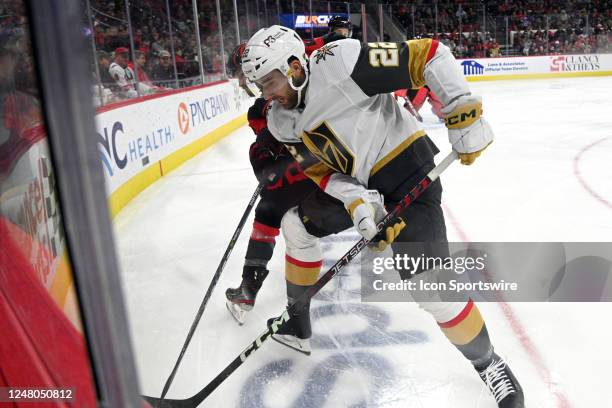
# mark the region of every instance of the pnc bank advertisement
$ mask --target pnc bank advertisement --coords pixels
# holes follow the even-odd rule
[[[99,113],[96,118],[96,136],[107,184],[108,193],[112,193],[118,187],[148,166],[153,165],[170,154],[197,140],[240,115],[248,106],[243,100],[242,92],[238,91],[234,82],[224,82],[213,86],[196,88],[190,91],[172,94]]]

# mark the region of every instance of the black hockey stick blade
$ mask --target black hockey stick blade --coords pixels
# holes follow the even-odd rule
[[[296,307],[302,299],[298,299],[273,322],[270,327],[255,340],[218,375],[204,388],[192,397],[183,400],[173,399],[159,398],[143,395],[141,396],[155,408],[195,408],[200,404],[234,371],[249,357],[249,355],[259,348],[266,339],[279,330],[290,320],[289,311],[292,307]],[[309,296],[314,296],[315,293]]]
[[[291,311],[310,299],[335,276],[339,273],[341,269],[354,259],[369,242],[362,238],[341,258],[307,290],[293,303],[262,333],[250,344],[225,368],[210,382],[203,389],[193,396],[184,400],[164,400],[162,406],[172,408],[178,407],[183,408],[195,408],[203,401],[253,353],[260,348],[267,339],[289,321]],[[448,166],[458,158],[457,152],[452,151],[416,185],[409,192],[377,225],[379,232],[397,218],[402,211],[416,200],[440,175]],[[167,401],[172,401],[173,405],[166,405]]]
[[[185,408],[192,407],[188,400],[180,400],[168,399],[164,398],[163,403],[161,398],[152,397],[144,395],[141,396],[154,408]]]

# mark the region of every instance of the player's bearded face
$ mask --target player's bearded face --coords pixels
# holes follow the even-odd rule
[[[289,109],[293,108],[297,103],[298,96],[296,91],[290,87],[287,76],[283,74],[278,70],[275,70],[265,76],[259,81],[257,83],[261,90],[264,98],[268,100],[271,99],[276,101],[281,104],[284,108]]]

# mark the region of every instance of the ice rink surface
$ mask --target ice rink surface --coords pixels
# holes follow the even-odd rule
[[[612,77],[567,79],[470,83],[474,92],[484,96],[484,112],[496,132],[496,142],[470,167],[454,164],[443,176],[443,202],[450,241],[612,241]],[[430,316],[411,303],[360,303],[358,266],[351,266],[328,284],[312,303],[313,331],[313,352],[310,358],[269,340],[204,402],[202,407],[352,407],[487,408],[496,406],[472,367],[448,342]],[[248,161],[248,147],[255,137],[246,125],[139,194],[115,219],[116,238],[142,393],[159,396],[226,246],[257,184]],[[612,407],[610,303],[480,303],[496,351],[505,357],[522,383],[529,408]],[[252,221],[248,221],[214,292],[169,393],[170,398],[188,398],[200,390],[265,329],[265,319],[281,314],[286,303],[284,277],[284,242],[280,238],[269,266],[271,271],[244,326],[238,326],[223,305],[225,288],[238,285]],[[350,230],[323,240],[325,265],[330,266],[358,237]],[[435,120],[426,103],[423,109],[426,130],[441,150],[438,160],[450,150],[445,129]]]

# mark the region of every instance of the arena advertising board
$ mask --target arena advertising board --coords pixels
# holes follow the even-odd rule
[[[8,167],[1,169],[0,174],[3,178],[3,188],[0,192],[0,215],[19,227],[32,239],[29,245],[24,245],[24,252],[28,253],[32,265],[40,282],[49,290],[53,281],[57,267],[65,248],[64,234],[61,225],[55,178],[51,164],[50,155],[44,126],[37,126],[29,131],[31,138],[24,138],[19,152],[12,157]]]
[[[493,77],[513,77],[517,78],[566,76],[585,75],[612,74],[612,54],[586,54],[582,55],[563,55],[520,57],[488,58],[465,59],[457,60],[465,76],[473,80],[486,79]]]
[[[203,137],[244,113],[248,108],[247,97],[233,80],[211,86],[198,88],[138,102],[99,113],[96,117],[96,136],[100,151],[100,155],[107,183],[107,191],[109,195],[131,178],[150,166],[158,166],[160,160]]]
[[[334,16],[338,16],[349,19],[348,13],[336,13],[334,14],[318,14],[314,15],[302,14],[280,14],[280,20],[282,25],[288,27],[295,29],[310,29],[308,28],[320,29],[327,28],[329,20]]]
[[[159,161],[178,150],[207,135],[243,114],[252,102],[234,81],[227,81],[213,86],[193,89],[152,99],[136,100],[132,103],[98,113],[96,120],[96,139],[98,143],[108,196],[126,182],[149,166],[159,166]],[[23,130],[21,134],[12,139],[18,142],[10,149],[5,149],[0,165],[0,176],[3,180],[0,196],[0,212],[5,223],[0,226],[4,233],[20,231],[24,254],[31,264],[37,278],[60,308],[64,311],[76,328],[80,330],[79,316],[76,310],[71,271],[66,251],[66,246],[54,173],[45,129],[40,122],[33,119],[34,125]],[[22,105],[26,106],[28,99],[22,98]]]

